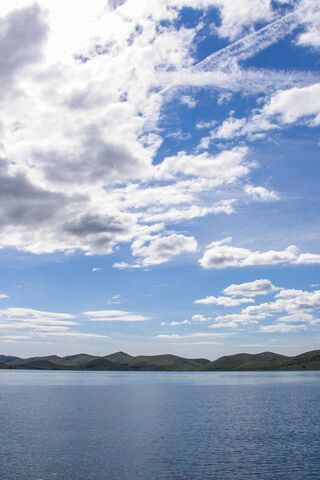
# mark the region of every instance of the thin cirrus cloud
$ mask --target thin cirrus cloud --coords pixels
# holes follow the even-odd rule
[[[14,319],[29,318],[29,319],[46,321],[59,321],[74,318],[74,315],[69,313],[53,312],[43,311],[29,308],[15,307],[11,307],[0,310],[0,318]]]
[[[21,307],[10,307],[5,309],[0,309],[0,323],[1,339],[12,336],[12,341],[20,339],[20,341],[31,339],[37,340],[43,337],[47,337],[51,336],[55,337],[64,336],[62,337],[85,335],[85,332],[78,332],[74,330],[82,325],[76,320],[77,314],[45,311]],[[25,332],[25,335],[21,335],[21,331]]]
[[[288,333],[302,331],[306,330],[308,328],[304,325],[293,325],[281,323],[279,323],[274,325],[262,326],[259,330],[264,333]]]
[[[197,332],[193,333],[184,335],[176,334],[160,334],[156,336],[155,337],[155,338],[163,340],[171,340],[184,339],[209,338],[221,338],[228,337],[233,334],[231,333],[221,333],[201,332]]]
[[[88,311],[83,313],[84,316],[88,317],[92,320],[99,322],[137,322],[146,321],[150,319],[150,317],[129,312],[120,310],[100,310],[98,311]]]

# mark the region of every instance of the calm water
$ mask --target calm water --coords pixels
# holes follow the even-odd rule
[[[0,480],[7,480],[161,480],[320,480],[320,373],[194,373],[56,372],[0,371]]]

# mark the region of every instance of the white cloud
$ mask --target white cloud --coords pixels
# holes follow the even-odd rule
[[[230,117],[223,122],[212,135],[212,138],[227,139],[231,139],[243,128],[246,123],[246,119],[244,118],[239,119],[232,117]]]
[[[120,294],[115,294],[117,295],[114,295],[106,302],[110,305],[117,305],[123,303],[123,302],[122,298]]]
[[[283,250],[255,251],[245,248],[227,245],[225,241],[220,242],[213,242],[207,246],[203,255],[199,262],[202,267],[208,269],[212,268],[221,269],[229,267],[244,267],[260,265],[296,264],[318,264],[320,255],[314,254],[300,254],[299,249],[295,246],[290,246]]]
[[[224,328],[230,328],[232,329],[237,327],[239,323],[230,321],[231,322],[219,322],[211,324],[210,327],[211,328],[215,329],[215,328],[219,329]]]
[[[229,151],[224,151],[215,156],[210,155],[206,152],[195,156],[188,154],[184,152],[180,152],[177,156],[165,158],[159,166],[159,175],[163,178],[172,178],[178,175],[194,177],[203,177],[215,180],[217,185],[230,184],[249,173],[249,165],[246,165],[246,156],[249,150],[245,147],[236,147]]]
[[[107,335],[90,333],[78,332],[48,332],[44,333],[39,333],[35,334],[35,336],[44,337],[48,336],[52,337],[61,337],[82,338],[84,339],[89,338],[93,338],[100,339],[109,338],[109,336]]]
[[[270,100],[262,110],[262,114],[268,116],[276,116],[280,118],[280,121],[286,124],[291,124],[303,119],[305,119],[311,125],[320,125],[320,83],[316,84],[300,88],[296,87],[289,90],[282,91],[272,96]]]
[[[248,35],[233,43],[210,55],[197,65],[197,69],[208,71],[221,70],[232,71],[240,67],[238,62],[248,59],[269,46],[285,37],[294,30],[299,22],[298,14],[297,10],[285,15],[275,20],[266,26]],[[238,8],[238,3],[233,3],[231,8]],[[249,6],[249,1],[246,5]]]
[[[312,325],[316,325],[319,323],[318,316],[318,311],[320,308],[320,290],[310,292],[308,291],[289,289],[291,290],[281,290],[276,296],[275,300],[258,305],[245,307],[241,312],[240,316],[247,317],[249,321],[251,319],[260,321],[274,317],[276,324],[281,324],[303,322]],[[308,327],[304,326],[304,330]]]
[[[0,294],[0,299],[5,299],[10,297],[6,294]]]
[[[220,323],[232,323],[234,326],[239,325],[245,325],[254,324],[264,318],[263,316],[264,315],[243,313],[241,312],[242,313],[230,314],[223,315],[219,315],[215,318],[215,322]],[[210,326],[214,329],[214,324]]]
[[[99,267],[94,267],[94,269],[93,267],[91,271],[94,272],[102,271],[103,269]]]
[[[0,337],[0,341],[5,342],[9,342],[11,343],[23,341],[32,339],[32,337],[28,335],[3,335]]]
[[[189,338],[212,338],[217,337],[215,338],[223,337],[221,338],[231,335],[230,333],[219,333],[198,332],[194,333],[185,335],[173,334],[161,334],[156,336],[155,338],[166,340],[171,340]]]
[[[168,324],[170,326],[175,326],[173,327],[178,326],[185,325],[189,325],[192,323],[188,320],[183,320],[185,321],[173,321]]]
[[[283,323],[278,323],[278,324],[262,326],[260,327],[260,331],[264,333],[288,333],[307,330],[305,325],[290,325]]]
[[[297,44],[304,47],[320,48],[320,10],[318,2],[314,2],[313,0],[301,0],[301,7],[300,18],[304,28],[303,32],[298,35]]]
[[[116,262],[113,264],[113,268],[120,270],[135,269],[139,269],[141,268],[139,264],[131,264],[127,262],[122,261],[120,262]]]
[[[181,253],[197,251],[196,241],[191,235],[169,232],[166,225],[214,214],[232,214],[236,199],[229,200],[228,189],[243,181],[253,167],[248,161],[248,148],[241,146],[217,154],[184,152],[169,156],[158,166],[153,161],[165,135],[158,127],[163,118],[163,104],[172,98],[172,86],[215,86],[221,95],[236,91],[273,91],[277,88],[309,83],[312,79],[303,73],[265,72],[261,70],[242,70],[238,64],[286,35],[300,21],[295,13],[276,20],[277,12],[270,0],[239,0],[235,3],[228,0],[151,0],[145,3],[138,0],[93,0],[89,3],[72,0],[63,5],[55,0],[43,0],[36,6],[29,0],[1,0],[0,5],[0,45],[4,53],[0,68],[2,109],[0,132],[0,183],[7,187],[0,189],[0,219],[1,247],[13,247],[33,253],[72,252],[79,250],[87,254],[111,254],[118,243],[130,243],[136,262],[116,262],[115,268],[137,268],[165,263]],[[176,21],[184,7],[219,10],[220,20],[213,30],[221,37],[234,39],[244,34],[250,34],[194,66],[194,56],[197,28],[176,27]],[[190,107],[196,106],[192,89],[192,96],[179,91],[176,97]],[[286,102],[273,96],[268,105],[273,111]],[[231,121],[219,131],[227,138],[235,128]],[[257,23],[273,22],[264,29],[254,32]],[[219,197],[213,202],[214,192],[219,191]],[[243,120],[233,119],[240,127]]]
[[[187,107],[191,109],[195,107],[197,104],[196,100],[191,96],[187,95],[183,95],[180,100],[181,100],[181,103],[185,104]]]
[[[175,234],[152,236],[142,236],[132,243],[132,255],[139,258],[139,264],[133,264],[133,268],[136,268],[136,266],[145,267],[162,264],[183,253],[192,253],[197,251],[197,242],[194,237],[188,237],[183,234]],[[125,264],[115,264],[114,268],[125,268]],[[127,266],[131,269],[131,264]]]
[[[317,318],[311,313],[304,311],[300,311],[296,312],[292,312],[287,315],[284,315],[278,318],[279,323],[285,322],[283,323],[298,322],[306,322],[312,325],[316,324],[319,322]]]
[[[254,297],[260,295],[265,295],[270,294],[279,290],[279,288],[274,286],[270,280],[266,279],[259,279],[257,280],[240,284],[232,284],[225,288],[223,291],[224,294],[227,295],[239,297]]]
[[[257,22],[265,22],[272,19],[273,13],[271,3],[269,0],[239,0],[236,2],[231,2],[227,0],[219,0],[210,3],[214,3],[221,8],[221,12],[222,22],[220,26],[215,28],[218,34],[223,37],[227,37],[233,39],[242,34],[244,29],[253,25]]]
[[[304,253],[299,256],[296,262],[298,264],[308,265],[309,264],[320,264],[320,254],[306,253]]]
[[[35,320],[48,321],[58,321],[66,319],[70,319],[74,318],[74,314],[42,311],[28,308],[14,307],[3,309],[0,310],[0,318],[15,319],[23,319],[27,318]]]
[[[74,314],[55,312],[51,312],[19,307],[12,307],[0,310],[0,330],[6,335],[11,334],[11,332],[24,331],[31,337],[41,334],[47,335],[52,334],[65,333],[72,330],[75,326],[79,325],[78,321],[74,320],[75,316]]]
[[[149,320],[150,318],[144,315],[140,315],[133,313],[125,311],[119,310],[101,310],[99,311],[87,311],[82,314],[87,317],[88,317],[92,320],[102,322],[136,322]]]
[[[197,300],[193,303],[197,304],[210,305],[215,305],[227,307],[234,307],[238,306],[242,304],[252,303],[255,301],[251,298],[232,298],[225,296],[213,297],[215,296],[207,296],[207,297],[200,299]]]
[[[143,213],[142,221],[145,223],[161,222],[165,222],[173,224],[182,221],[186,221],[210,215],[215,215],[222,214],[231,215],[234,211],[234,205],[236,201],[235,199],[223,200],[210,207],[204,207],[195,205],[184,208],[173,208],[167,209],[156,207]]]
[[[246,185],[243,190],[254,199],[260,201],[267,202],[272,201],[276,201],[280,199],[279,195],[274,191],[272,189],[271,191],[261,186]]]
[[[254,296],[270,294],[275,294],[271,301],[253,305],[246,306],[236,313],[229,313],[215,316],[213,323],[208,326],[214,329],[237,329],[244,326],[251,326],[265,321],[269,321],[269,325],[260,325],[259,331],[267,333],[277,332],[284,333],[307,329],[320,324],[320,290],[312,291],[307,291],[295,289],[281,289],[274,287],[269,280],[264,279],[237,285],[230,285],[226,290],[235,296],[245,294]],[[271,325],[270,320],[274,320]]]
[[[202,140],[202,144],[205,139],[208,146],[213,139],[231,140],[237,137],[245,136],[250,140],[256,140],[265,137],[266,132],[290,126],[298,123],[314,127],[320,125],[320,103],[319,98],[320,88],[320,84],[312,82],[311,84],[280,88],[274,93],[270,97],[259,111],[255,109],[252,115],[247,118],[235,118],[232,116],[228,118],[216,129],[210,132],[207,138]],[[254,187],[249,185],[247,193],[263,200],[277,200],[278,196],[276,192],[264,192],[262,187]]]
[[[195,322],[205,322],[209,320],[210,320],[210,318],[203,316],[205,315],[200,314],[196,314],[192,316],[192,321]]]

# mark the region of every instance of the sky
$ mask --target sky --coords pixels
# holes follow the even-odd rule
[[[320,138],[320,4],[312,0],[90,0],[40,0],[0,0],[0,350],[2,354],[24,356],[85,353],[103,355],[120,350],[136,355],[165,353],[213,359],[233,353],[271,351],[292,355],[320,347],[320,231],[319,226]]]

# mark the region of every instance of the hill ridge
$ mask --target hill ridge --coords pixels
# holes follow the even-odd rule
[[[102,356],[97,356],[83,353],[61,357],[56,355],[38,356],[28,358],[0,355],[0,369],[27,369],[50,370],[77,370],[100,371],[202,371],[206,372],[219,371],[276,371],[299,370],[320,370],[320,350],[313,350],[294,356],[288,356],[268,351],[257,353],[240,353],[223,356],[213,361],[202,358],[185,358],[173,354],[145,355],[133,356],[122,351]]]

